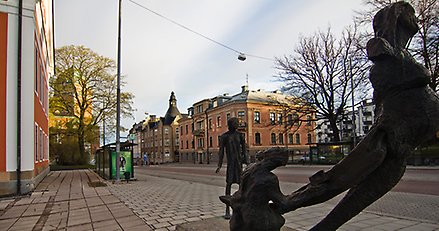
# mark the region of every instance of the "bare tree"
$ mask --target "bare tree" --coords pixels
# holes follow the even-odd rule
[[[355,96],[357,99],[364,99],[369,93],[370,85],[367,77],[367,73],[369,65],[364,50],[360,47],[361,42],[358,36],[357,28],[355,25],[345,29],[340,39],[335,38],[329,27],[325,32],[320,31],[308,37],[304,37],[300,38],[298,45],[293,54],[276,59],[276,67],[280,72],[275,78],[285,84],[282,90],[305,100],[311,104],[317,111],[318,115],[328,121],[333,132],[332,137],[332,141],[340,141],[340,134],[337,124],[344,116],[350,103],[351,97],[355,89]]]
[[[98,136],[98,124],[105,118],[107,126],[114,124],[116,113],[116,75],[114,74],[115,64],[113,60],[99,55],[88,48],[73,45],[62,47],[56,50],[55,60],[56,64],[55,75],[50,80],[51,93],[50,96],[50,110],[53,115],[58,116],[70,117],[67,122],[73,124],[70,129],[75,135],[77,139],[80,157],[79,162],[85,162],[85,144],[87,141],[96,140]],[[133,93],[121,92],[121,114],[128,117],[133,110],[131,106],[133,97]]]
[[[431,81],[430,86],[435,92],[439,92],[439,23],[439,0],[407,0],[414,7],[416,15],[418,19],[419,29],[419,33],[416,34],[410,44],[409,50],[415,58],[429,70],[431,74]],[[369,26],[372,21],[373,17],[377,11],[398,0],[363,0],[367,10],[358,11],[355,20],[358,24],[367,25],[368,31],[367,29],[368,34],[371,34],[371,27]]]

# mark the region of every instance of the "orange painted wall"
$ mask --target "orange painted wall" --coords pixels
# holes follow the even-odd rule
[[[7,64],[7,46],[8,24],[8,14],[0,12],[0,172],[6,172],[6,90],[7,68],[6,70]]]
[[[42,129],[47,135],[48,133],[48,119],[45,113],[37,95],[35,93],[34,95],[34,115],[35,121]]]

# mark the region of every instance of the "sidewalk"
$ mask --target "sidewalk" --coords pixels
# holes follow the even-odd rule
[[[175,230],[177,225],[184,223],[222,216],[224,212],[224,206],[217,197],[224,194],[224,186],[206,183],[206,181],[214,182],[218,181],[219,176],[205,176],[201,183],[192,180],[200,177],[189,174],[182,174],[166,175],[157,171],[155,176],[138,172],[135,177],[139,180],[126,183],[113,184],[108,182],[106,187],[96,187],[101,180],[96,174],[88,170],[51,172],[30,196],[17,197],[12,199],[0,199],[0,230],[131,230],[153,230],[162,231]],[[339,230],[439,230],[438,210],[439,202],[439,197],[413,194],[390,193],[388,196],[377,202],[344,225]],[[324,217],[337,202],[340,196],[322,204],[301,209],[285,214],[286,221],[285,226],[297,230],[307,230]],[[301,185],[299,184],[285,183],[280,185],[283,191],[288,193]],[[389,215],[388,209],[395,210],[407,210],[407,213],[397,213],[401,215]],[[401,201],[406,201],[413,206],[402,205]],[[231,191],[237,190],[236,184]],[[385,209],[380,213],[380,206]]]
[[[137,216],[122,202],[116,197],[109,192],[108,187],[91,187],[99,184],[100,178],[94,173],[89,170],[76,170],[74,171],[60,171],[50,172],[48,176],[41,182],[31,196],[27,196],[17,197],[13,199],[0,199],[0,230],[18,230],[22,231],[31,230],[129,230],[152,230],[144,221]]]

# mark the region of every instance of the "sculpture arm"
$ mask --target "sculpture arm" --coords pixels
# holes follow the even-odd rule
[[[219,151],[218,168],[216,169],[216,173],[218,173],[222,166],[224,155],[224,144],[225,146],[224,138],[222,135],[220,138],[220,146]]]
[[[270,204],[270,206],[271,208],[277,211],[281,214],[283,214],[289,212],[288,207],[288,202],[287,198],[281,191],[279,186],[279,182],[277,178],[277,177],[273,180],[271,188],[271,190],[268,190],[270,200],[274,203]]]
[[[242,162],[248,165],[249,163],[249,161],[247,151],[245,140],[244,136],[241,134],[240,133],[240,138],[241,152]]]

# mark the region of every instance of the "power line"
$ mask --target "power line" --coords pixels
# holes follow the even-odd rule
[[[143,9],[148,11],[166,20],[171,23],[176,25],[201,37],[210,41],[225,48],[235,52],[240,55],[246,55],[248,56],[257,58],[271,61],[275,61],[274,59],[261,56],[254,55],[241,52],[229,46],[215,40],[192,29],[176,21],[157,12],[148,8],[145,6],[132,0],[128,0],[132,3]]]

